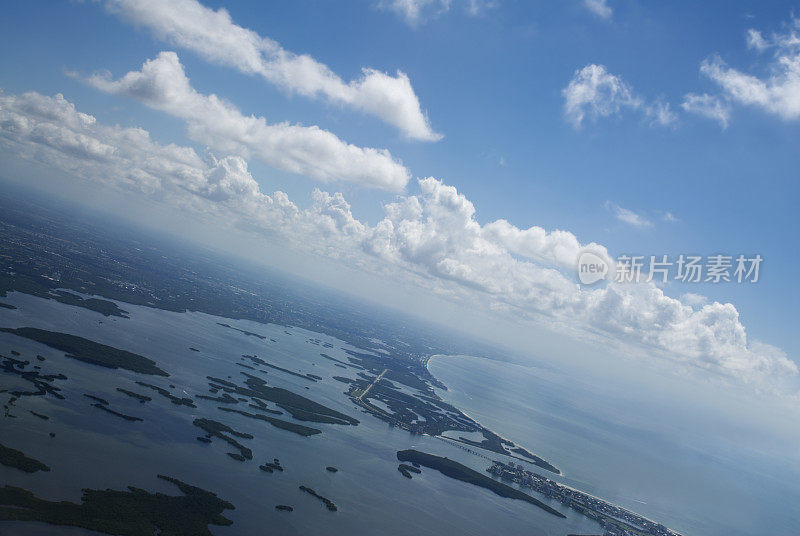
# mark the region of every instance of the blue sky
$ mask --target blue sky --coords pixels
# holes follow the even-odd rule
[[[355,105],[308,97],[205,56],[124,15],[110,13],[104,3],[17,2],[6,6],[0,25],[0,85],[7,96],[32,91],[50,97],[58,93],[102,124],[145,128],[155,142],[192,147],[201,155],[208,146],[218,158],[225,156],[218,139],[186,134],[193,119],[151,101],[138,88],[91,81],[91,75],[106,72],[105,82],[117,81],[163,51],[174,51],[196,93],[220,95],[245,116],[263,116],[268,123],[289,122],[318,127],[357,147],[387,148],[412,177],[404,189],[389,191],[335,178],[323,183],[305,173],[294,173],[258,156],[258,147],[241,150],[250,174],[265,194],[279,189],[301,208],[310,205],[313,188],[342,193],[357,220],[373,227],[384,218],[386,205],[421,193],[415,177],[434,177],[473,203],[481,226],[502,218],[521,230],[534,226],[571,232],[581,244],[598,243],[616,254],[761,254],[765,259],[759,284],[690,285],[673,282],[662,290],[674,299],[688,292],[706,295],[710,302],[734,303],[749,337],[780,347],[794,362],[800,354],[800,339],[794,326],[800,299],[795,273],[800,259],[796,246],[800,221],[794,206],[800,197],[800,116],[790,107],[800,99],[796,79],[781,109],[744,102],[701,71],[701,62],[718,54],[728,68],[768,80],[778,56],[799,58],[796,45],[748,46],[747,30],[757,29],[767,42],[795,31],[792,2],[669,2],[608,1],[609,16],[599,16],[583,2],[451,2],[448,10],[436,1],[423,7],[419,19],[411,22],[388,2],[219,2],[203,1],[211,9],[226,8],[233,23],[277,42],[287,51],[311,56],[345,81],[359,79],[365,66],[395,77],[397,69],[405,73],[438,141],[409,140],[397,126]],[[598,65],[631,93],[634,104],[623,104],[605,116],[585,117],[578,129],[565,111],[565,90],[581,68]],[[410,272],[413,285],[461,301],[471,284],[450,288],[454,275],[430,274],[455,254],[430,264],[416,256],[402,257],[395,265]],[[727,108],[727,125],[681,108],[687,94],[710,95]],[[616,217],[620,208],[633,212],[651,225],[632,225]],[[668,104],[671,116],[664,126],[647,111]],[[478,303],[502,308],[511,300],[477,298]]]

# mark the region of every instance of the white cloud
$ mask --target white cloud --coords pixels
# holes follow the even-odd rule
[[[432,129],[406,74],[400,71],[393,75],[365,67],[360,78],[345,82],[327,66],[308,55],[293,53],[282,48],[277,42],[235,24],[225,9],[214,10],[204,6],[195,0],[107,0],[105,4],[110,12],[131,23],[148,28],[158,38],[180,47],[189,49],[211,62],[228,66],[247,74],[256,74],[286,90],[308,97],[319,97],[372,115],[397,128],[407,137],[418,140],[435,141],[443,137]]]
[[[247,158],[253,156],[276,168],[308,176],[321,181],[348,181],[393,191],[400,191],[405,187],[410,175],[407,169],[386,150],[358,147],[344,142],[333,134],[314,126],[309,127],[286,123],[268,124],[263,117],[246,116],[231,104],[213,94],[205,95],[198,93],[191,85],[175,52],[161,52],[155,59],[145,62],[140,71],[132,71],[116,81],[105,75],[96,75],[87,79],[90,84],[103,91],[136,99],[151,107],[168,113],[186,121],[190,138],[208,145],[221,152],[237,154]]]
[[[770,38],[764,38],[760,32],[751,29],[747,35],[748,46],[760,52],[773,50],[773,59],[766,67],[766,73],[761,76],[746,73],[729,66],[718,56],[712,56],[703,61],[700,68],[701,73],[718,84],[726,98],[736,103],[754,107],[776,115],[785,120],[800,120],[800,33],[800,19],[793,19],[786,32],[773,34]]]
[[[619,206],[607,200],[605,207],[610,210],[619,221],[637,227],[650,227],[653,225],[651,221],[644,216],[631,210]],[[670,216],[672,214],[666,213]]]
[[[665,212],[663,216],[663,220],[670,223],[674,223],[679,221],[677,217],[672,213],[668,211],[669,212]]]
[[[658,101],[649,103],[634,93],[632,89],[620,76],[609,73],[604,65],[590,64],[576,71],[568,86],[562,91],[565,101],[565,116],[576,128],[580,128],[587,117],[594,121],[598,119],[618,115],[625,110],[638,111],[653,124],[668,126],[676,123],[677,117],[670,109],[669,104]]]
[[[756,50],[762,52],[770,46],[759,31],[753,29],[749,29],[746,34],[746,38],[748,47]]]
[[[723,130],[726,129],[729,123],[731,111],[729,103],[719,97],[706,94],[699,95],[691,93],[687,93],[684,97],[681,107],[688,112],[693,113],[715,120],[719,123]]]
[[[696,293],[686,293],[681,296],[681,302],[692,307],[701,307],[709,301],[707,297]]]
[[[608,5],[607,0],[584,0],[584,6],[595,15],[605,20],[610,20],[613,13],[612,8]]]
[[[412,27],[416,27],[450,10],[453,0],[380,0],[377,4],[378,8],[394,13]],[[463,4],[465,12],[469,15],[474,17],[480,15],[487,9],[494,7],[497,3],[493,0],[456,0],[457,3]]]
[[[191,148],[155,143],[143,129],[101,125],[92,116],[81,113],[62,96],[50,97],[28,92],[20,96],[0,94],[0,150],[65,171],[69,175],[160,200],[179,209],[200,212],[206,221],[219,221],[283,241],[297,248],[328,256],[390,278],[403,279],[471,307],[494,311],[523,323],[532,321],[585,337],[624,353],[667,360],[682,368],[752,384],[761,390],[772,390],[787,378],[798,378],[798,367],[780,349],[749,339],[734,306],[687,296],[674,300],[653,284],[612,284],[586,289],[576,285],[573,272],[578,250],[588,247],[607,255],[603,245],[582,243],[572,233],[538,228],[521,229],[502,219],[482,226],[475,218],[475,206],[462,193],[434,178],[419,180],[419,194],[402,196],[384,207],[385,217],[373,226],[357,220],[343,196],[315,190],[309,208],[299,208],[282,191],[263,195],[240,156],[200,158]]]

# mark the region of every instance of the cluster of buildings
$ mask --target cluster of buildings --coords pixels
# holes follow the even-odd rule
[[[526,470],[522,465],[511,463],[506,464],[499,461],[493,461],[493,465],[486,470],[494,476],[515,482],[521,486],[530,488],[553,499],[557,500],[576,511],[596,521],[604,530],[604,536],[680,536],[680,534],[642,516],[593,496],[563,485],[536,473]]]

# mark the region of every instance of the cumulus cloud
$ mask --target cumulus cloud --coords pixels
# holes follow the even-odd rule
[[[401,196],[384,207],[384,217],[373,226],[357,219],[342,194],[314,190],[310,207],[300,208],[283,193],[263,194],[240,156],[201,157],[191,148],[155,143],[143,129],[100,125],[94,117],[80,112],[63,97],[27,93],[19,96],[0,94],[0,150],[55,167],[77,177],[155,198],[180,208],[218,215],[223,220],[283,241],[297,248],[328,256],[390,277],[407,279],[425,289],[469,305],[507,315],[519,321],[533,321],[598,340],[631,353],[667,359],[691,369],[755,384],[759,389],[769,389],[786,377],[798,377],[798,366],[778,348],[749,339],[734,306],[687,295],[675,300],[651,283],[615,284],[584,288],[575,283],[574,270],[578,252],[588,247],[608,256],[603,245],[582,243],[572,233],[535,228],[521,229],[502,219],[482,225],[475,217],[475,205],[454,187],[431,177],[419,180],[419,194]]]
[[[749,74],[727,65],[721,57],[714,55],[703,61],[700,68],[702,74],[720,86],[724,98],[739,104],[753,107],[775,115],[787,121],[800,119],[800,19],[793,19],[784,33],[775,33],[766,38],[757,30],[750,30],[747,35],[747,46],[760,52],[773,51],[772,61],[767,65],[761,75]]]
[[[562,92],[565,100],[564,107],[566,119],[579,129],[587,117],[592,120],[618,115],[627,110],[639,112],[650,124],[668,126],[676,123],[677,117],[671,110],[669,104],[658,101],[648,102],[634,93],[632,89],[620,76],[610,73],[604,65],[590,64],[576,71],[568,86]]]
[[[133,24],[148,28],[157,38],[193,51],[208,61],[234,68],[246,74],[258,75],[284,89],[307,97],[320,98],[372,115],[397,128],[408,138],[426,141],[435,141],[443,137],[433,130],[407,75],[400,71],[392,75],[374,69],[364,68],[360,77],[349,82],[343,80],[327,66],[307,54],[298,54],[285,50],[275,41],[235,24],[225,9],[213,10],[194,0],[175,0],[168,2],[157,0],[107,0],[105,4],[108,11]]]
[[[584,6],[591,12],[595,15],[605,20],[610,20],[613,13],[612,8],[608,5],[607,0],[584,0]]]
[[[95,75],[87,79],[91,85],[103,91],[136,99],[151,107],[168,113],[186,121],[190,138],[208,145],[221,152],[235,153],[244,157],[253,156],[276,168],[303,175],[325,182],[334,180],[347,181],[398,192],[404,188],[410,177],[409,171],[386,150],[358,147],[343,141],[333,134],[317,127],[284,123],[270,124],[262,117],[246,116],[230,103],[214,95],[202,95],[193,88],[175,52],[162,52],[155,59],[145,62],[140,71],[132,71],[116,81],[107,75]]]
[[[687,93],[684,97],[681,107],[686,111],[692,113],[717,121],[724,131],[729,123],[731,111],[729,103],[725,100],[718,97],[707,94],[698,95],[691,93]]]
[[[377,3],[378,8],[394,13],[410,26],[415,27],[450,10],[453,0],[382,0]],[[479,16],[487,9],[497,5],[493,0],[455,0],[462,4],[466,13],[471,16]]]

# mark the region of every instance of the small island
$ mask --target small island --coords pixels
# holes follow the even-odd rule
[[[334,512],[338,510],[337,506],[330,500],[323,496],[319,494],[313,489],[307,486],[301,485],[299,489],[317,498],[324,503],[327,509]]]
[[[43,463],[35,459],[28,457],[21,451],[0,444],[0,464],[6,466],[15,468],[28,473],[33,473],[39,471],[50,472],[50,467]]]
[[[405,478],[412,478],[412,473],[418,474],[422,473],[420,469],[411,465],[403,464],[398,465],[398,470]]]

